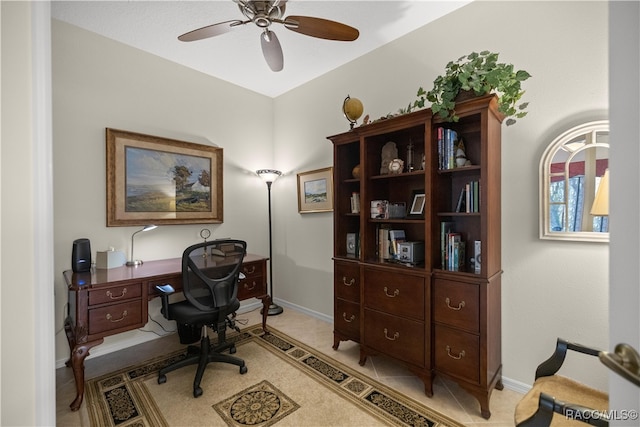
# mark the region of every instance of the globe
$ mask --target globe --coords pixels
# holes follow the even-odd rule
[[[343,112],[348,121],[351,123],[351,129],[356,122],[358,118],[360,118],[363,112],[363,105],[361,101],[356,98],[352,98],[348,95],[345,99],[343,103]]]

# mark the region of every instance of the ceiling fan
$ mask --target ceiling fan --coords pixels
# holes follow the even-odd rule
[[[263,1],[241,0],[232,0],[238,4],[240,10],[248,20],[228,20],[200,28],[181,35],[177,39],[186,42],[200,40],[220,35],[251,22],[263,30],[260,36],[262,50],[265,60],[272,71],[277,72],[283,69],[284,62],[282,49],[276,34],[268,28],[274,23],[283,24],[285,28],[305,35],[323,39],[342,41],[355,41],[360,34],[357,29],[341,23],[321,18],[305,16],[289,16],[282,18],[285,12],[286,0]]]

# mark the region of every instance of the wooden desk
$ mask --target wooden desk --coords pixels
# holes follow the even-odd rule
[[[65,322],[65,330],[70,349],[70,358],[65,364],[73,368],[77,394],[75,400],[69,405],[72,411],[78,410],[82,403],[84,391],[84,361],[92,347],[103,343],[104,337],[143,327],[148,321],[148,301],[160,295],[155,285],[170,283],[178,292],[182,287],[181,258],[145,262],[141,265],[129,267],[125,266],[111,269],[94,269],[90,272],[78,273],[68,270],[63,273],[68,289],[69,312]],[[242,271],[246,277],[239,283],[238,300],[244,300],[255,297],[263,301],[262,326],[266,333],[266,318],[271,301],[267,293],[266,271],[266,262],[268,258],[248,253],[244,258]]]

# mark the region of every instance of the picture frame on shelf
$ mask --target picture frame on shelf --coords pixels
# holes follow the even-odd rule
[[[302,213],[333,212],[333,167],[327,167],[297,174],[298,213]]]
[[[207,223],[223,223],[223,150],[219,147],[188,142],[116,129],[106,128],[106,187],[107,227],[118,226],[141,226],[149,224],[163,225]]]
[[[424,218],[424,210],[426,202],[426,196],[424,190],[415,190],[413,193],[412,203],[411,203],[407,217],[412,218]]]

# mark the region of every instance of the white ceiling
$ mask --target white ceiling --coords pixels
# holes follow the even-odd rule
[[[288,0],[284,16],[295,15],[311,16],[337,21],[357,28],[361,34],[355,42],[343,42],[318,39],[290,31],[280,24],[273,24],[270,29],[277,34],[284,53],[284,69],[280,72],[271,72],[263,58],[259,38],[262,30],[250,23],[219,36],[193,42],[180,42],[177,37],[186,32],[222,21],[245,18],[232,0],[187,1],[142,1],[138,0],[120,1],[63,1],[53,0],[51,17],[66,22],[270,97],[275,97],[286,92],[406,34],[470,2],[466,1],[437,1],[433,0],[393,1],[332,1]]]

